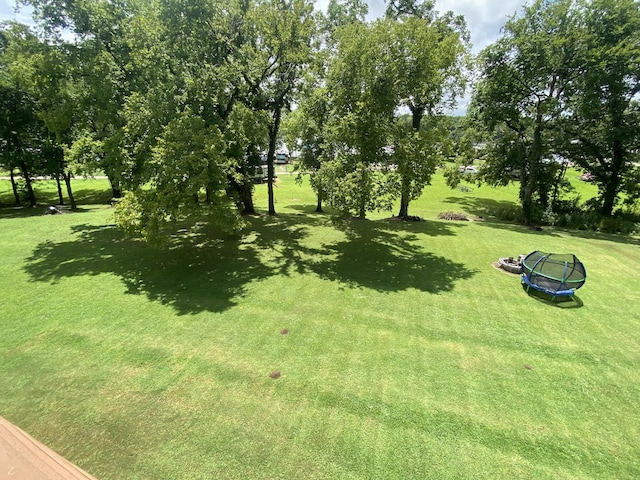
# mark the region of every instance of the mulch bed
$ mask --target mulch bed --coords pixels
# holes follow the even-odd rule
[[[437,217],[440,219],[449,220],[465,221],[469,221],[471,220],[467,215],[463,213],[451,212],[440,212]]]

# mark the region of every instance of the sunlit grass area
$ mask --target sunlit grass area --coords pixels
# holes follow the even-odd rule
[[[281,175],[276,190],[278,216],[257,215],[248,218],[252,228],[243,236],[225,236],[206,228],[188,232],[177,229],[168,245],[154,248],[124,237],[114,226],[106,182],[87,184],[86,198],[101,199],[78,212],[52,216],[30,215],[8,207],[0,209],[0,328],[0,414],[100,479],[320,479],[497,478],[632,479],[640,477],[640,325],[637,266],[640,262],[638,238],[548,229],[538,231],[496,220],[486,213],[497,204],[512,205],[518,196],[515,187],[448,189],[439,175],[409,212],[426,220],[407,223],[389,220],[390,213],[373,214],[368,221],[342,220],[329,213],[314,214],[315,199],[307,184],[297,185],[291,176]],[[518,278],[493,268],[496,258],[539,250],[576,254],[586,265],[588,280],[572,302],[551,303],[524,293]],[[441,211],[459,211],[482,218],[470,223],[437,220]],[[266,208],[266,186],[256,187],[256,204],[262,213]]]

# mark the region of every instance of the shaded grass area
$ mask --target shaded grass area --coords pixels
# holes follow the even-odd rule
[[[38,206],[32,209],[24,206],[29,204],[25,191],[20,192],[21,199],[23,206],[15,209],[15,201],[10,181],[6,180],[0,180],[0,217],[13,216],[37,215],[41,214],[44,206],[60,204],[55,180],[34,180],[33,186]],[[75,199],[79,206],[97,204],[108,204],[111,198],[111,193],[108,179],[72,179],[72,186]],[[62,184],[65,205],[69,205],[66,187]]]
[[[252,227],[245,237],[224,237],[204,226],[188,231],[177,226],[170,243],[162,247],[149,247],[116,231],[108,206],[87,206],[78,214],[34,217],[0,216],[2,334],[0,341],[0,413],[100,479],[197,478],[488,478],[637,478],[640,474],[640,417],[638,413],[640,345],[636,267],[640,261],[637,238],[547,230],[540,232],[487,219],[481,222],[450,222],[434,220],[440,210],[463,209],[468,195],[434,188],[411,207],[427,221],[407,223],[386,220],[387,213],[372,215],[370,221],[341,220],[313,213],[313,193],[283,178],[276,192],[278,217],[250,216]],[[552,304],[525,295],[518,280],[490,266],[498,257],[536,250],[575,253],[585,264],[589,275],[578,304]],[[264,209],[265,191],[256,190],[257,205]],[[499,191],[496,201],[507,201],[509,191]]]

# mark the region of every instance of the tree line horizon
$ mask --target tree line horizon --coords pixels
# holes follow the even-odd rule
[[[326,13],[315,10],[311,0],[24,0],[19,3],[33,7],[34,27],[7,21],[0,28],[0,166],[10,171],[16,203],[21,203],[13,172],[20,171],[32,206],[36,202],[29,176],[47,173],[58,180],[60,202],[64,200],[59,180],[63,179],[73,208],[72,176],[103,172],[109,179],[116,203],[116,223],[128,232],[153,240],[168,222],[202,216],[227,230],[237,231],[244,225],[243,214],[254,213],[252,174],[267,151],[268,214],[275,214],[274,157],[280,140],[300,151],[299,169],[309,176],[321,212],[324,202],[346,214],[364,218],[369,211],[390,210],[399,202],[398,217],[409,218],[409,203],[420,196],[435,172],[446,160],[457,162],[444,173],[452,187],[464,177],[458,166],[481,163],[474,180],[496,186],[517,181],[523,224],[535,224],[544,216],[577,207],[570,199],[565,163],[547,161],[551,158],[568,159],[593,178],[599,195],[586,207],[607,218],[622,210],[634,212],[640,197],[639,132],[640,6],[632,0],[534,0],[506,22],[499,38],[473,58],[465,18],[452,12],[440,12],[431,0],[387,0],[385,17],[366,22],[367,6],[363,0],[330,0]],[[444,114],[469,87],[472,97],[466,117],[454,120]]]

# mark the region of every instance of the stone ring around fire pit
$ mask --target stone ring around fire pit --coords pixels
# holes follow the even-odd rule
[[[506,271],[511,273],[518,274],[522,273],[522,266],[521,261],[524,255],[520,255],[517,260],[512,257],[499,258],[498,263],[500,267]]]

